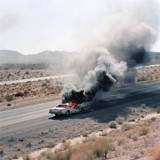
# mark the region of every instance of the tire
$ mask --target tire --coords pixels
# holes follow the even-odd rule
[[[66,116],[69,116],[70,112],[71,111],[67,111],[66,114]]]
[[[58,114],[55,114],[55,116],[58,116]]]
[[[81,113],[84,113],[84,108],[82,108],[81,111]]]

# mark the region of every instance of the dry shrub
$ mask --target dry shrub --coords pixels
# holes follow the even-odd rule
[[[153,158],[152,160],[160,160],[160,140],[154,147],[152,154]]]
[[[13,159],[19,159],[17,158],[21,155],[17,152],[14,152],[12,156]]]
[[[63,150],[66,150],[71,147],[70,146],[71,143],[72,142],[68,141],[67,142],[62,144],[63,148]]]
[[[149,130],[149,127],[145,126],[141,126],[143,127],[139,127],[137,131],[140,136],[142,136],[148,134]]]
[[[66,143],[66,138],[64,138],[66,137],[62,138],[62,143]]]
[[[130,125],[126,123],[127,124],[123,124],[121,127],[121,131],[123,132],[127,131],[132,127]]]
[[[114,156],[117,157],[121,155],[121,151],[117,150],[119,151],[115,151]]]
[[[131,152],[130,158],[133,159],[137,159],[141,157],[141,154],[138,152],[133,152],[132,154]]]
[[[50,159],[53,155],[54,153],[49,149],[47,150],[46,151],[41,153],[41,156],[45,158]]]
[[[102,136],[107,136],[107,131],[102,131],[101,137]]]
[[[88,159],[93,159],[107,157],[108,152],[114,150],[114,146],[113,145],[110,141],[103,137],[98,137],[100,138],[96,138],[96,140],[92,142],[93,141],[89,141],[84,144],[84,143],[73,147],[72,153],[72,157],[71,160],[75,160]]]
[[[116,117],[116,122],[119,124],[121,124],[126,120],[122,117],[120,115],[117,119]]]
[[[86,151],[82,152],[77,152],[75,155],[74,153],[71,157],[71,160],[96,160],[96,158],[92,151],[92,150],[87,149]]]
[[[110,141],[105,138],[99,137],[101,138],[97,138],[94,145],[93,152],[96,157],[103,157],[103,154],[104,156],[105,154],[104,158],[105,156],[106,159],[107,157],[108,152],[114,150],[115,149],[113,145]]]
[[[133,141],[137,141],[138,140],[138,136],[135,134],[136,135],[132,135],[131,138]]]
[[[19,152],[21,149],[21,148],[20,144],[15,144],[14,146]]]
[[[53,140],[49,140],[47,144],[47,147],[54,147],[55,146],[55,142]]]
[[[32,160],[34,159],[30,156],[29,155],[28,153],[22,155],[23,160]]]
[[[149,120],[156,121],[156,117],[153,117]]]
[[[160,113],[160,107],[157,107],[156,110],[157,113]]]
[[[112,143],[108,139],[103,137],[98,137],[100,138],[87,138],[87,140],[85,143],[79,144],[76,145],[71,147],[68,145],[67,144],[68,149],[61,151],[63,150],[58,150],[54,152],[54,153],[49,150],[47,151],[42,153],[38,158],[40,160],[44,159],[57,160],[84,160],[82,159],[91,160],[99,160],[103,158],[107,158],[107,153],[108,155],[109,151],[113,151],[115,149]]]
[[[44,151],[46,152],[40,153],[42,154],[38,156],[37,159],[40,160],[48,160],[46,159],[55,160],[70,160],[71,156],[71,148],[68,149],[64,151],[57,150],[54,152],[53,152],[50,150]]]
[[[144,108],[145,108],[146,105],[145,104],[141,104],[141,107]]]
[[[36,160],[46,160],[48,159],[42,156],[43,155],[38,155],[36,158]]]
[[[7,101],[12,101],[14,98],[14,96],[12,95],[7,95],[6,98]]]
[[[72,153],[70,148],[68,149],[63,152],[57,152],[56,154],[52,154],[54,155],[49,159],[54,160],[70,160],[71,158]]]
[[[126,120],[129,122],[135,122],[136,118],[137,117],[131,117]]]
[[[87,137],[88,135],[89,133],[90,135],[90,131],[84,131],[82,135],[83,137]]]
[[[144,121],[144,125],[146,126],[150,126],[151,125],[153,121],[150,119],[148,119]]]
[[[115,137],[119,135],[120,131],[121,130],[111,130],[107,135],[111,137]]]
[[[109,123],[109,127],[112,128],[116,128],[116,124],[117,126],[116,122],[113,121]]]
[[[95,142],[96,138],[90,137],[91,138],[86,138],[81,141],[84,143],[91,142]]]
[[[123,137],[119,137],[121,138],[118,138],[118,146],[119,146],[125,143],[126,141],[127,140]]]
[[[5,99],[1,97],[0,98],[0,103],[5,101]]]
[[[88,131],[89,128],[88,125],[85,125],[84,127],[84,131]]]
[[[27,139],[26,142],[26,144],[31,145],[33,143],[33,139]]]
[[[3,153],[5,149],[5,147],[4,146],[0,146],[0,153]]]
[[[126,133],[126,137],[130,139],[133,134],[133,131],[127,131]]]
[[[108,136],[115,137],[117,136],[117,132],[113,130],[109,132],[108,135]]]

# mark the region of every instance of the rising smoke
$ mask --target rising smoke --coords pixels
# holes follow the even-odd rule
[[[155,12],[153,7],[142,3],[138,6],[141,6],[141,13],[137,13],[137,10],[140,10],[140,8],[132,8],[132,13],[128,12],[118,15],[113,19],[113,23],[106,30],[100,38],[98,37],[98,41],[92,45],[78,56],[76,56],[72,59],[73,63],[70,61],[70,67],[74,68],[75,72],[82,81],[81,85],[75,86],[72,84],[65,84],[63,89],[61,93],[62,102],[67,102],[71,100],[75,100],[80,103],[92,101],[97,93],[101,91],[109,91],[112,85],[120,81],[133,82],[136,74],[136,71],[133,69],[138,65],[144,65],[150,62],[150,57],[148,53],[152,46],[156,40]],[[132,68],[132,74],[127,72]],[[149,2],[148,0],[141,2]]]

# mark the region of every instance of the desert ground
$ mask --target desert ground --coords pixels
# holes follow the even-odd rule
[[[69,121],[63,116],[57,119],[61,121],[58,126],[52,126],[48,128],[43,127],[40,131],[33,130],[32,132],[28,133],[22,130],[23,136],[22,138],[19,133],[14,134],[14,135],[2,140],[1,145],[1,154],[2,158],[8,159],[21,158],[25,160],[30,159],[36,159],[40,160],[49,159],[59,159],[60,156],[63,160],[68,156],[72,159],[84,159],[81,157],[85,157],[90,159],[89,154],[90,152],[92,159],[104,159],[105,154],[103,141],[106,141],[109,146],[107,154],[107,158],[112,159],[148,159],[152,158],[158,154],[154,149],[154,147],[160,140],[159,135],[160,131],[159,120],[160,122],[159,115],[160,100],[159,95],[153,97],[133,102],[115,106],[115,107],[108,108],[94,112],[86,113],[85,112],[86,118],[78,118],[79,116],[83,116],[83,114],[71,116],[74,120],[69,123],[61,123],[64,121]],[[84,151],[82,148],[87,151],[82,154],[80,150]],[[70,147],[69,141],[71,141],[73,145]],[[71,153],[68,155],[69,148]],[[74,149],[78,148],[78,152]],[[95,144],[97,147],[93,148]],[[57,146],[56,150],[53,148]],[[80,137],[77,139],[73,138]]]
[[[96,144],[101,148],[102,147],[101,140],[106,141],[112,146],[108,152],[107,158],[112,159],[149,159],[154,157],[153,152],[154,146],[160,140],[158,135],[160,131],[158,114],[157,114],[156,110],[160,105],[159,96],[149,98],[145,99],[123,105],[123,109],[116,108],[101,110],[97,112],[91,112],[89,118],[77,119],[74,123],[61,125],[55,129],[55,127],[45,128],[45,127],[38,131],[34,130],[29,134],[27,134],[23,137],[18,137],[18,133],[8,138],[1,141],[0,148],[1,158],[8,160],[19,158],[26,160],[29,159],[36,159],[40,160],[49,159],[56,159],[55,157],[61,156],[64,160],[70,150],[70,159],[82,159],[81,155],[87,158],[88,153],[92,153],[91,159],[104,159],[104,153],[96,150],[97,154],[92,154],[93,148],[89,148],[88,146]],[[28,106],[34,104],[60,99],[60,93],[63,88],[63,85],[68,82],[74,82],[76,86],[77,80],[68,77],[64,78],[49,79],[34,81],[28,81],[24,83],[7,84],[1,85],[0,102],[0,107],[1,111]],[[25,69],[21,70],[14,69],[1,69],[0,74],[2,78],[2,81],[17,80],[17,79],[41,77],[55,74],[49,74],[44,70]],[[150,67],[142,67],[137,69],[137,74],[136,83],[144,83],[154,81],[158,81],[160,76],[160,67],[158,66]],[[75,150],[75,148],[83,148],[87,147],[86,154],[79,155]],[[73,141],[71,147],[68,141],[77,137],[81,139]],[[113,88],[124,87],[127,85],[125,84],[118,84]],[[119,124],[118,117],[123,121],[122,124]],[[34,151],[39,151],[40,149],[44,149],[37,153],[35,157]],[[141,135],[141,130],[146,133]],[[77,141],[81,144],[75,145]],[[114,127],[109,127],[113,123]],[[111,114],[108,116],[107,111]],[[9,78],[6,77],[10,74]],[[65,117],[61,118],[65,120]],[[122,129],[123,127],[128,129]]]

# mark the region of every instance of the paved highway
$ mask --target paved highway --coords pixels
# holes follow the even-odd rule
[[[93,110],[97,110],[86,114],[77,114],[72,116],[59,118],[57,119],[51,118],[51,117],[55,116],[48,113],[49,109],[60,103],[60,100],[55,100],[55,101],[32,105],[26,107],[14,109],[6,111],[1,111],[0,114],[0,139],[2,139],[8,136],[10,136],[14,133],[26,132],[26,133],[34,130],[50,128],[52,125],[52,127],[56,127],[62,125],[63,120],[63,124],[76,123],[81,119],[88,117],[92,114],[97,115],[97,111],[127,103],[137,101],[141,99],[148,98],[160,95],[160,82],[158,81],[156,82],[152,82],[144,84],[138,84],[111,90],[111,91],[100,96],[99,101],[100,99],[100,101],[97,107],[93,103]]]

